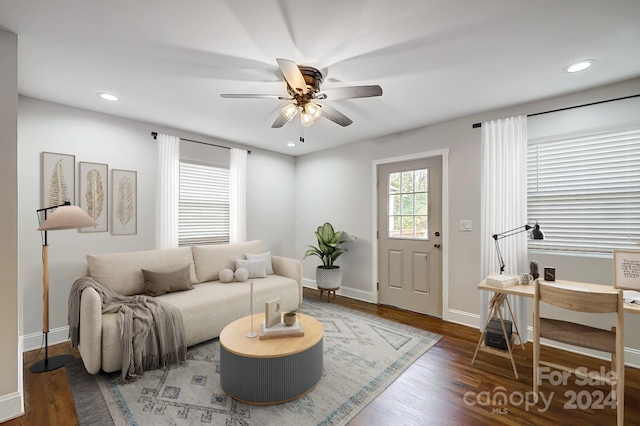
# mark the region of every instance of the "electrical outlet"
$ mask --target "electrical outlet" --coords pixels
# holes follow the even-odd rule
[[[465,232],[470,232],[472,229],[472,221],[470,220],[460,220],[459,225],[459,230]]]

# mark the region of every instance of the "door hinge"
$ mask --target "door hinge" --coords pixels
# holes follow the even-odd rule
[[[379,239],[379,230],[377,230],[376,233],[376,238]]]
[[[379,292],[379,282],[375,283],[377,284],[376,288]]]

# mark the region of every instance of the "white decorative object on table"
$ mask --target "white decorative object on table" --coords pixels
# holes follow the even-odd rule
[[[280,306],[281,299],[277,298],[272,300],[265,303],[265,326],[268,328],[275,326],[281,323],[281,304]]]
[[[250,325],[250,331],[247,335],[248,338],[254,338],[258,335],[254,332],[253,321],[253,279],[250,284],[250,314],[251,318]]]

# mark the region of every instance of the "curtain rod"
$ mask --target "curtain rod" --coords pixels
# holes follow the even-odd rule
[[[180,138],[180,140],[185,141],[201,144],[227,149],[231,149],[230,147],[226,146],[218,145],[210,143],[193,140],[184,138]],[[157,139],[158,132],[151,132],[151,137],[152,135],[153,139]],[[246,150],[248,154],[252,154],[250,150]]]
[[[529,114],[528,113],[527,117],[532,117],[534,116],[557,112],[579,108],[589,106],[616,101],[623,100],[631,98],[640,97],[640,94],[633,95],[617,98],[606,100],[599,101],[585,104],[568,107],[552,110],[535,113]],[[482,127],[482,123],[474,123],[471,128],[478,128]]]

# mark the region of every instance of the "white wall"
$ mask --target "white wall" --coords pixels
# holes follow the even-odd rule
[[[23,319],[21,334],[25,342],[25,350],[39,347],[41,341],[42,319],[42,280],[41,241],[34,210],[40,208],[41,192],[41,152],[45,151],[76,155],[76,162],[83,161],[106,163],[111,168],[134,170],[138,171],[138,234],[133,236],[112,236],[110,232],[84,233],[74,230],[49,232],[51,289],[50,300],[50,343],[67,340],[67,300],[72,281],[85,272],[85,255],[89,253],[117,252],[155,249],[155,207],[156,141],[149,135],[153,131],[221,145],[243,147],[238,145],[156,125],[83,110],[21,96],[19,102],[19,190],[21,195],[18,210],[21,220],[18,229],[20,241],[20,288],[22,293]],[[274,200],[286,212],[294,212],[293,193],[295,161],[291,157],[253,149],[249,156],[247,185],[248,199],[260,201],[251,207],[248,217],[248,239],[262,239],[275,254],[288,255],[286,248],[293,246],[294,231],[292,213],[278,214],[269,203]],[[228,157],[228,150],[210,148],[219,155],[222,150]],[[211,149],[200,144],[196,149]],[[273,188],[275,195],[269,193]]]
[[[277,255],[295,258],[302,258],[295,250],[295,189],[296,185],[295,174],[295,158],[289,156],[266,151],[252,149],[252,153],[247,156],[247,240],[261,239],[268,250]]]
[[[0,300],[0,422],[23,414],[22,383],[22,357],[18,341],[19,325],[18,321],[19,313],[18,261],[17,250],[19,241],[17,232],[18,218],[17,210],[13,207],[18,203],[18,171],[17,166],[18,154],[17,139],[18,93],[17,73],[18,59],[18,35],[0,29],[0,94],[0,194],[4,208],[0,210],[0,269],[0,287],[1,291]]]
[[[481,280],[480,271],[480,130],[471,128],[474,123],[550,110],[640,93],[640,78],[613,85],[551,99],[480,114],[398,134],[391,135],[299,157],[297,161],[296,250],[298,254],[304,253],[306,245],[315,243],[313,232],[319,224],[329,220],[337,228],[357,235],[359,239],[348,246],[349,251],[338,260],[343,269],[343,293],[358,296],[367,300],[375,300],[372,253],[375,242],[372,233],[374,214],[372,180],[372,161],[433,150],[449,148],[449,229],[442,230],[449,233],[449,247],[443,247],[449,254],[449,299],[444,301],[444,318],[478,327],[480,297],[475,285]],[[540,259],[541,265],[552,262],[562,279],[610,284],[612,271],[611,259],[598,259],[570,256],[532,256]],[[640,119],[640,98],[629,102],[624,101],[610,109],[604,107],[575,109],[569,113],[556,116],[547,130],[558,128],[572,116],[576,125],[598,123],[595,117],[625,121],[631,116]],[[318,259],[310,258],[303,262],[305,282],[313,285]],[[473,232],[460,232],[458,228],[460,219],[472,219]],[[640,348],[640,339],[628,332],[626,341],[627,347]],[[630,330],[640,326],[640,317],[627,318]],[[542,121],[544,116],[531,119],[534,129],[536,120]]]

